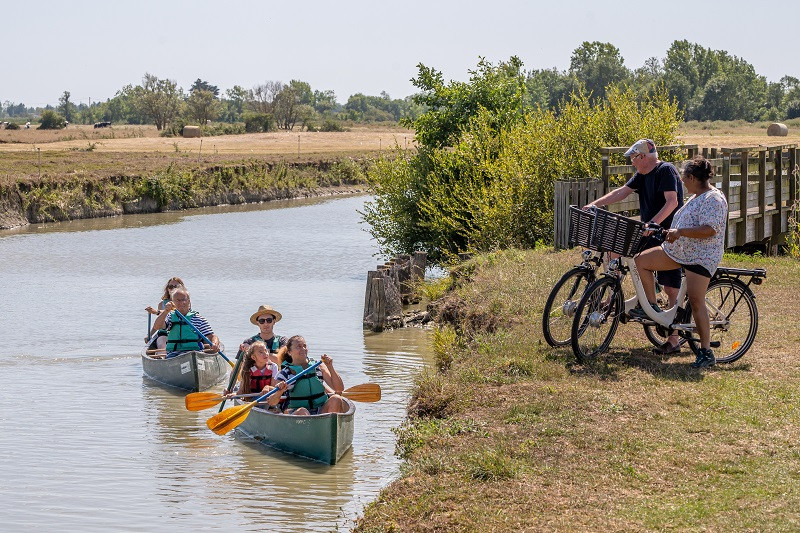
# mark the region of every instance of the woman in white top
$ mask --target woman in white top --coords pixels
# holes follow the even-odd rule
[[[724,195],[709,182],[714,173],[713,168],[703,156],[697,156],[685,166],[681,180],[691,196],[675,214],[670,228],[665,235],[665,241],[661,247],[652,248],[643,252],[634,259],[640,273],[644,290],[651,305],[656,307],[655,286],[653,272],[672,268],[683,267],[686,278],[688,296],[700,339],[701,348],[692,367],[699,368],[713,366],[716,362],[710,346],[709,318],[705,302],[705,296],[709,282],[723,256],[724,248],[724,234],[728,213],[728,206]]]

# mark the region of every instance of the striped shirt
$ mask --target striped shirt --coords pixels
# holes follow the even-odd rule
[[[199,313],[195,313],[190,319],[191,324],[200,332],[207,337],[214,334],[213,330],[207,321]],[[172,311],[168,316],[166,320],[164,329],[169,330],[173,324],[171,319],[174,314]]]

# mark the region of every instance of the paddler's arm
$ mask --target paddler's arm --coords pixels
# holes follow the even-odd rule
[[[155,320],[151,332],[152,333],[160,329],[164,329],[168,315],[175,307],[172,302],[168,302],[163,310],[159,314]]]
[[[324,381],[334,392],[339,393],[344,390],[343,382],[337,371],[333,368],[333,358],[324,353],[321,359],[323,363],[320,367],[322,371]]]

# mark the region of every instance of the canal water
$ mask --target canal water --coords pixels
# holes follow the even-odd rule
[[[361,328],[367,270],[375,269],[377,247],[358,219],[365,197],[306,200],[50,224],[0,232],[0,329],[2,336],[0,355],[0,530],[19,531],[35,528],[53,531],[327,531],[348,529],[363,507],[398,473],[392,429],[402,422],[412,379],[430,359],[429,332],[414,327],[372,335]],[[258,332],[248,318],[262,304],[270,304],[284,315],[274,330],[281,335],[303,334],[312,357],[330,354],[347,387],[366,382],[380,383],[384,398],[378,403],[357,404],[353,447],[336,466],[323,465],[276,452],[235,432],[217,437],[204,424],[217,409],[191,413],[184,408],[184,394],[143,378],[140,354],[147,327],[146,306],[158,304],[164,284],[172,275],[182,277],[191,293],[193,307],[206,317],[232,356],[242,340]]]

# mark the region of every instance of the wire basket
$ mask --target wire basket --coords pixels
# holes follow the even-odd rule
[[[625,257],[632,257],[643,249],[649,238],[642,236],[645,229],[645,224],[636,220],[603,210],[596,211],[594,227],[590,238],[596,250],[616,253]]]
[[[590,211],[585,211],[573,205],[569,205],[569,231],[568,246],[572,247],[577,245],[586,248],[597,251],[597,247],[592,241],[592,236],[595,220],[594,210]]]

